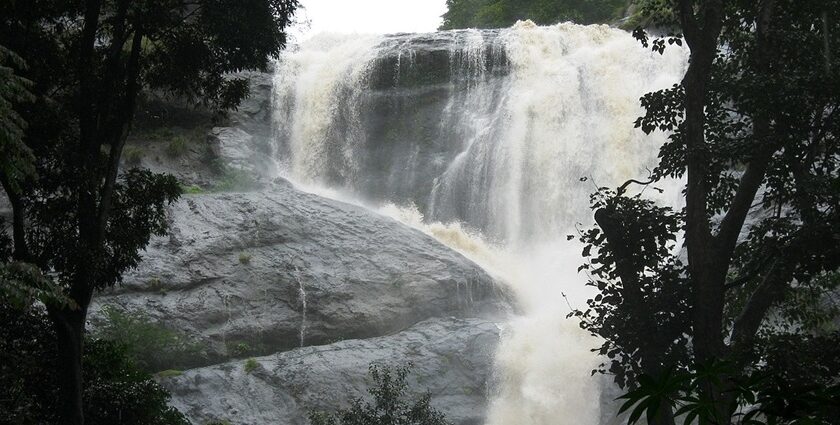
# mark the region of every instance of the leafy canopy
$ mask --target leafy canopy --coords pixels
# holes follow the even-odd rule
[[[425,394],[415,401],[408,399],[406,378],[409,374],[410,366],[393,368],[379,366],[372,363],[369,369],[369,373],[375,384],[368,391],[374,402],[366,402],[359,398],[354,401],[349,409],[343,409],[331,414],[320,412],[311,412],[310,417],[311,425],[449,425],[443,414],[431,407],[429,393]]]
[[[794,353],[779,349],[797,341],[804,346],[817,338],[825,344],[836,344],[840,336],[830,328],[837,319],[838,268],[840,264],[840,132],[840,64],[835,60],[840,52],[840,4],[835,0],[812,2],[788,0],[670,1],[649,2],[658,13],[649,20],[665,36],[651,37],[640,27],[633,34],[655,53],[687,43],[691,51],[691,64],[682,83],[644,96],[640,101],[645,113],[634,124],[644,132],[663,131],[670,133],[648,182],[630,181],[615,190],[601,187],[591,200],[598,227],[579,232],[588,262],[581,267],[600,293],[588,302],[588,308],[574,313],[583,328],[605,339],[598,351],[608,359],[598,371],[614,374],[619,385],[632,389],[647,386],[672,399],[680,394],[703,402],[716,423],[729,423],[735,412],[755,403],[734,393],[740,382],[755,376],[771,376],[776,387],[803,394],[836,386],[837,364],[818,376],[801,370],[772,368],[771,357],[792,360]],[[645,191],[630,191],[638,185],[649,188],[668,178],[686,179],[686,208],[679,210],[659,206],[645,198]],[[784,398],[770,397],[755,408],[782,421],[831,419],[816,408],[799,416],[770,409],[770,404],[785,404]],[[796,360],[808,368],[822,368],[820,357],[811,352]],[[644,382],[667,382],[674,377],[687,377],[665,391]],[[716,361],[729,366],[713,374],[700,373]],[[646,408],[673,413],[665,404],[650,402]],[[669,423],[668,415],[652,417],[655,423]],[[753,395],[766,390],[765,386],[751,387]]]
[[[620,18],[626,7],[626,1],[622,0],[447,0],[447,11],[443,16],[444,22],[440,29],[485,28],[494,28],[509,27],[519,20],[525,20],[529,19],[541,25],[548,25],[566,21],[571,21],[582,24],[603,23]]]

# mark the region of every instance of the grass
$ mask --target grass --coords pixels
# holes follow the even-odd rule
[[[240,264],[247,265],[251,263],[251,258],[252,258],[250,254],[243,252],[244,253],[240,253],[238,259]]]
[[[203,194],[207,193],[207,191],[201,187],[200,187],[196,185],[188,185],[190,186],[181,185],[181,190],[183,194],[189,194],[194,195],[199,194]]]
[[[244,370],[246,373],[250,373],[259,367],[259,363],[254,359],[252,358],[248,358],[250,359],[247,359],[244,365]]]
[[[185,154],[189,149],[189,142],[187,138],[181,135],[177,135],[172,138],[166,147],[165,151],[166,155],[170,158],[179,158]]]
[[[226,192],[245,191],[253,189],[257,187],[257,183],[249,173],[234,168],[226,167],[219,181],[212,189],[213,192]]]
[[[183,194],[195,195],[213,193],[235,192],[252,190],[258,188],[259,184],[252,175],[244,171],[224,166],[220,172],[219,180],[214,184],[207,187],[203,187],[195,185],[181,185],[181,190]]]
[[[157,373],[155,377],[162,378],[166,378],[180,376],[184,373],[180,370],[173,369],[169,369]]]

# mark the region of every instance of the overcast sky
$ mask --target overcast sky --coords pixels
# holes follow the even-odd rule
[[[320,32],[364,33],[425,32],[435,31],[442,21],[441,16],[446,10],[445,0],[300,0],[304,8],[298,17],[308,20],[311,25],[307,35],[313,35]]]

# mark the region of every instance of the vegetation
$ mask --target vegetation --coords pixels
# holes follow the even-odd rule
[[[243,252],[244,253],[240,253],[238,259],[240,264],[246,265],[250,264],[251,260],[251,255],[247,253]]]
[[[226,352],[228,356],[233,357],[242,357],[246,355],[255,351],[248,343],[244,342],[226,342]]]
[[[285,44],[285,29],[297,5],[296,0],[88,0],[75,2],[41,0],[0,3],[0,40],[4,41],[2,74],[25,77],[2,80],[2,104],[27,100],[20,88],[29,86],[31,105],[17,110],[20,119],[1,107],[3,122],[14,122],[17,127],[3,133],[4,161],[7,145],[22,159],[0,169],[0,182],[13,209],[11,259],[45,270],[73,303],[47,304],[48,315],[54,327],[59,347],[54,372],[60,385],[61,423],[75,425],[84,423],[82,360],[87,309],[95,292],[119,283],[125,271],[135,266],[150,237],[166,233],[165,206],[179,196],[180,188],[172,176],[154,174],[146,170],[119,170],[140,92],[145,89],[180,96],[224,111],[237,106],[249,91],[245,79],[226,77],[232,72],[264,68]],[[7,143],[6,133],[21,141],[34,159],[34,172],[21,179],[19,171],[27,156],[20,144]]]
[[[50,369],[56,366],[58,359],[56,336],[45,313],[36,308],[23,311],[11,305],[0,303],[0,361],[0,424],[39,424],[60,423],[60,405],[54,402],[60,395],[60,391]],[[121,344],[89,337],[86,342],[83,397],[86,420],[89,424],[106,425],[116,424],[131,425],[188,425],[186,419],[176,410],[168,406],[169,394],[146,373],[137,368]]]
[[[105,320],[93,332],[94,336],[101,339],[113,341],[120,344],[125,349],[125,353],[140,370],[149,373],[154,373],[166,370],[183,369],[194,366],[202,360],[207,354],[201,345],[190,340],[178,333],[152,321],[149,317],[141,312],[126,312],[111,306],[106,306],[101,309]]]
[[[174,136],[171,140],[166,147],[165,151],[167,156],[171,158],[178,158],[182,156],[189,150],[188,141],[184,136]]]
[[[629,389],[628,400],[638,403],[633,416],[646,414],[650,424],[673,424],[677,413],[691,414],[702,424],[757,423],[756,419],[773,423],[829,423],[836,418],[838,364],[825,359],[820,350],[797,350],[815,343],[833,352],[840,335],[821,325],[837,319],[835,307],[824,305],[826,295],[838,291],[837,271],[840,264],[840,144],[837,139],[840,128],[840,68],[836,61],[840,32],[830,30],[840,19],[840,2],[799,2],[794,0],[724,1],[678,0],[666,4],[675,14],[662,13],[657,19],[677,18],[676,22],[650,20],[651,25],[671,26],[671,35],[651,39],[641,27],[633,33],[644,45],[660,53],[671,45],[688,44],[690,64],[681,85],[645,95],[641,101],[646,113],[635,124],[645,132],[669,131],[669,141],[661,149],[659,163],[647,181],[630,180],[617,189],[601,188],[592,198],[597,227],[580,232],[589,262],[583,266],[600,293],[588,302],[590,308],[575,313],[584,328],[605,338],[599,352],[610,359],[600,370],[614,374],[618,383]],[[630,192],[631,185],[651,186],[667,178],[687,178],[684,210],[674,211]],[[684,257],[677,241],[684,235]]]
[[[34,157],[31,150],[22,141],[27,124],[23,116],[17,111],[16,104],[32,102],[35,96],[30,92],[32,82],[21,76],[19,72],[27,69],[26,61],[13,52],[0,44],[0,152],[4,153],[0,159],[0,172],[8,182],[8,186],[16,186],[21,179],[34,176]]]
[[[155,376],[158,378],[167,378],[171,377],[180,376],[184,373],[180,370],[171,369],[161,371],[157,373],[153,376]]]
[[[206,193],[206,190],[196,185],[185,186],[181,185],[181,190],[183,194],[194,194],[192,195]]]
[[[605,23],[623,17],[627,4],[627,0],[447,0],[447,11],[443,16],[444,22],[440,29],[481,28],[499,28],[512,26],[517,20],[524,20],[529,19],[540,25],[548,25],[566,21],[571,21],[582,24]]]
[[[250,359],[247,359],[244,365],[244,369],[245,373],[250,373],[255,370],[259,367],[259,362],[252,358],[248,358]]]
[[[225,166],[222,170],[218,183],[214,185],[211,189],[212,192],[231,192],[251,190],[259,186],[250,173],[234,168]]]
[[[449,425],[443,414],[431,407],[429,393],[425,394],[415,401],[409,400],[406,391],[407,387],[406,378],[410,371],[409,367],[388,368],[372,364],[368,371],[375,385],[368,391],[374,402],[365,402],[360,398],[355,400],[349,409],[343,409],[331,414],[320,412],[310,412],[311,425]]]
[[[144,156],[144,151],[141,147],[135,146],[126,146],[124,149],[124,154],[125,162],[130,166],[139,166],[141,163]]]

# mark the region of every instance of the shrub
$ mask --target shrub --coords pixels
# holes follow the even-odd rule
[[[242,252],[244,253],[240,253],[238,259],[239,259],[239,263],[245,265],[250,264],[252,258],[250,254],[246,253]]]
[[[253,351],[252,347],[248,344],[244,342],[230,342],[226,344],[226,351],[229,356],[234,357],[242,357],[247,354]]]
[[[247,359],[244,365],[244,371],[247,373],[251,373],[251,372],[259,367],[259,363],[254,359],[252,358],[248,358],[250,359]]]
[[[59,392],[54,377],[57,360],[55,335],[45,313],[37,308],[21,310],[0,302],[0,366],[0,423],[29,424],[46,424],[57,423]],[[180,412],[168,406],[170,394],[146,373],[140,370],[128,355],[124,346],[115,342],[87,337],[83,362],[84,386],[83,391],[86,425],[188,425],[189,423]]]
[[[359,424],[382,425],[449,425],[443,414],[431,407],[429,393],[423,394],[416,401],[409,400],[406,392],[407,388],[406,378],[410,370],[410,366],[399,367],[395,368],[382,367],[372,364],[369,369],[369,373],[375,385],[367,391],[372,398],[373,402],[363,402],[361,398],[356,399],[348,410],[339,410],[333,414],[329,414],[322,412],[310,412],[309,418],[312,425],[354,425]]]
[[[206,190],[196,185],[185,186],[181,186],[182,193],[187,194],[201,194],[206,193]]]
[[[193,342],[176,332],[151,321],[150,317],[138,312],[127,312],[111,306],[103,306],[102,311],[105,320],[95,331],[96,337],[115,341],[125,346],[128,356],[132,358],[140,369],[149,373],[172,369],[185,369],[195,365],[205,355],[201,345]]]
[[[150,375],[136,367],[124,346],[112,341],[89,339],[86,343],[86,353],[84,365],[85,383],[85,423],[94,425],[129,424],[145,425],[150,424],[189,424],[180,412],[168,405],[170,394],[152,379]]]
[[[185,154],[188,150],[189,146],[188,139],[183,136],[179,135],[172,138],[165,150],[166,155],[171,158],[179,158]]]

